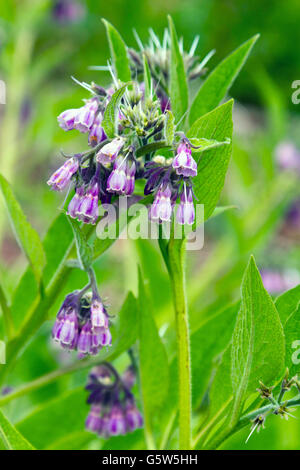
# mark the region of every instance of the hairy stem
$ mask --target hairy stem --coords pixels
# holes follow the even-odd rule
[[[190,354],[190,344],[186,295],[184,267],[185,255],[185,242],[182,240],[178,240],[171,238],[168,248],[169,260],[169,271],[173,294],[176,322],[177,344],[178,373],[179,381],[179,447],[182,451],[191,449],[191,377]]]
[[[272,403],[270,403],[246,414],[242,416],[234,427],[230,429],[228,429],[226,433],[221,433],[211,440],[205,448],[208,449],[216,449],[226,440],[232,435],[251,423],[257,416],[270,412],[274,412],[278,406]],[[295,397],[287,401],[284,405],[288,408],[294,406],[300,406],[300,394]]]

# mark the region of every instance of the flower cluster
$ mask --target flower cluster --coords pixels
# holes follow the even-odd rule
[[[86,429],[97,434],[102,437],[106,438],[124,434],[131,432],[143,426],[143,418],[136,406],[134,397],[130,390],[134,384],[135,380],[135,376],[132,367],[128,368],[121,378],[114,368],[109,364],[105,364],[93,368],[89,376],[89,381],[86,388],[90,393],[89,397],[87,401],[91,408],[86,420]]]
[[[140,53],[129,50],[132,72],[137,79],[126,85],[116,79],[112,71],[113,84],[106,89],[94,83],[90,85],[83,83],[84,88],[90,91],[91,97],[84,102],[83,106],[64,111],[58,117],[59,125],[66,131],[76,130],[88,134],[88,142],[90,149],[80,154],[73,155],[50,178],[48,183],[54,191],[61,191],[73,184],[75,192],[69,203],[67,211],[69,216],[87,224],[96,224],[99,217],[98,203],[110,203],[120,196],[131,197],[134,193],[136,179],[145,180],[144,195],[153,194],[153,203],[149,210],[150,219],[157,222],[171,221],[174,212],[179,224],[193,225],[195,219],[193,179],[197,174],[197,164],[192,155],[193,146],[191,142],[182,132],[178,132],[174,129],[173,142],[167,147],[163,140],[168,115],[173,113],[167,91],[170,62],[170,39],[167,32],[162,45],[158,46],[159,42],[155,41],[152,36],[149,47],[145,48],[144,52],[147,59],[151,76],[150,82],[138,81],[141,74],[143,61]],[[182,51],[190,79],[201,72],[203,64],[200,68],[194,55],[196,43],[188,54]],[[157,155],[160,141],[163,148],[168,147],[166,159]],[[111,127],[107,128],[107,123],[114,112],[114,137],[111,132]]]
[[[64,349],[71,350],[77,350],[81,358],[87,355],[95,355],[105,346],[111,345],[111,334],[109,328],[109,318],[106,310],[98,294],[93,292],[91,299],[88,295],[82,295],[82,291],[75,291],[66,297],[58,313],[52,332],[53,339],[58,342]]]

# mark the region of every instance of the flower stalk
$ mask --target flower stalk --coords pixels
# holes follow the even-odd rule
[[[187,450],[191,449],[191,371],[190,344],[187,303],[186,297],[185,276],[184,268],[185,264],[185,241],[171,238],[168,246],[169,268],[170,278],[173,292],[173,296],[175,315],[177,342],[178,374],[179,386],[179,450]]]

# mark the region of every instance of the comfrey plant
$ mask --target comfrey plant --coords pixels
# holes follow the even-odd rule
[[[161,41],[151,29],[149,42],[144,45],[136,33],[137,50],[127,47],[115,28],[105,21],[111,55],[108,65],[93,68],[109,71],[110,83],[105,89],[101,83],[76,82],[86,90],[86,99],[57,117],[63,131],[86,134],[86,150],[65,156],[66,161],[47,181],[53,191],[67,191],[63,213],[58,216],[42,243],[24,216],[6,180],[0,177],[1,186],[15,230],[30,264],[16,291],[16,300],[26,291],[24,306],[27,314],[20,320],[20,302],[10,308],[1,289],[0,298],[7,341],[6,356],[7,364],[0,371],[0,386],[9,384],[10,372],[31,337],[61,303],[56,318],[52,323],[52,338],[59,347],[74,354],[74,362],[11,391],[0,399],[0,406],[80,369],[91,369],[86,388],[89,393],[86,404],[82,389],[69,390],[66,395],[47,404],[46,412],[56,430],[55,438],[65,442],[67,432],[83,431],[85,419],[88,439],[98,438],[96,446],[103,446],[103,441],[120,435],[129,448],[168,449],[216,449],[232,435],[244,427],[261,428],[269,414],[288,416],[290,407],[300,405],[300,393],[297,375],[300,371],[298,327],[300,291],[299,286],[285,293],[274,302],[265,289],[253,257],[249,261],[242,280],[240,300],[217,311],[215,303],[205,320],[196,322],[189,328],[187,291],[190,287],[185,278],[186,238],[199,225],[233,207],[217,206],[224,183],[231,153],[232,135],[232,100],[225,101],[228,91],[256,41],[256,36],[243,44],[222,62],[203,80],[210,54],[201,60],[196,54],[197,38],[187,52],[177,35],[171,18]],[[135,201],[148,209],[148,222],[158,227],[158,245],[170,281],[175,318],[168,311],[163,315],[164,323],[158,316],[159,302],[150,298],[141,268],[138,272],[138,298],[129,292],[118,314],[112,315],[103,299],[93,264],[114,242],[125,226],[120,211],[112,222],[118,230],[115,238],[103,239],[95,235],[95,225],[103,220],[105,211],[125,198],[130,208]],[[12,448],[40,447],[41,436],[32,437],[33,425],[29,416],[27,436],[24,421],[16,429],[0,412],[0,420],[10,432],[7,438]],[[76,285],[70,273],[79,268],[89,280],[85,286]],[[196,220],[197,204],[204,206],[204,219]],[[49,443],[47,434],[43,446],[55,448],[56,443]],[[189,229],[176,236],[176,226]],[[166,223],[172,227],[166,237],[163,229]],[[68,429],[67,409],[70,413],[72,429]],[[44,420],[45,410],[37,410],[37,414]],[[190,83],[193,79],[195,92],[192,97]],[[108,445],[113,449],[115,445],[113,438]],[[256,391],[260,383],[260,398]],[[285,373],[287,367],[292,380]]]

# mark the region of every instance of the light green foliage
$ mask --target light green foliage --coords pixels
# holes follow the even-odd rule
[[[259,36],[257,35],[243,44],[222,61],[211,73],[200,88],[191,106],[189,117],[190,124],[193,124],[197,118],[210,111],[220,103],[230,88],[245,62]]]
[[[232,341],[232,353],[231,376],[234,395],[237,408],[241,408],[248,394],[255,391],[260,380],[268,386],[273,384],[281,376],[284,366],[285,344],[283,330],[277,311],[271,298],[264,288],[257,268],[253,257],[251,257],[243,278],[241,290],[241,305],[234,331]]]
[[[129,63],[126,46],[118,31],[107,21],[103,20],[105,25],[111,54],[116,75],[118,79],[124,82],[130,81],[131,77]]]
[[[5,449],[10,450],[34,450],[34,448],[22,435],[9,421],[2,412],[0,409],[0,440],[4,446]]]
[[[2,192],[9,215],[12,227],[19,244],[30,263],[37,281],[40,281],[42,275],[42,271],[45,264],[45,254],[38,234],[31,226],[27,220],[17,200],[16,199],[10,186],[6,179],[0,174],[0,184]]]
[[[169,19],[169,27],[171,39],[171,60],[170,81],[169,88],[172,111],[175,117],[176,122],[177,124],[184,115],[188,108],[188,89],[186,75],[185,71],[184,66],[183,58],[179,47],[177,35],[174,24],[170,16]]]
[[[164,346],[160,337],[153,317],[153,313],[149,310],[149,303],[143,280],[140,271],[139,273],[139,351],[140,371],[142,390],[142,394],[146,424],[146,431],[151,430],[154,414],[164,403],[167,397],[169,378],[169,372],[167,356]]]
[[[205,221],[209,218],[216,206],[220,196],[223,187],[231,153],[231,144],[210,148],[200,154],[198,162],[198,175],[194,179],[194,190],[200,204],[204,204],[204,211]],[[232,111],[233,101],[231,100],[212,111],[196,121],[188,132],[188,137],[211,140],[212,139],[221,142],[227,139],[231,142],[233,129],[232,118]]]

